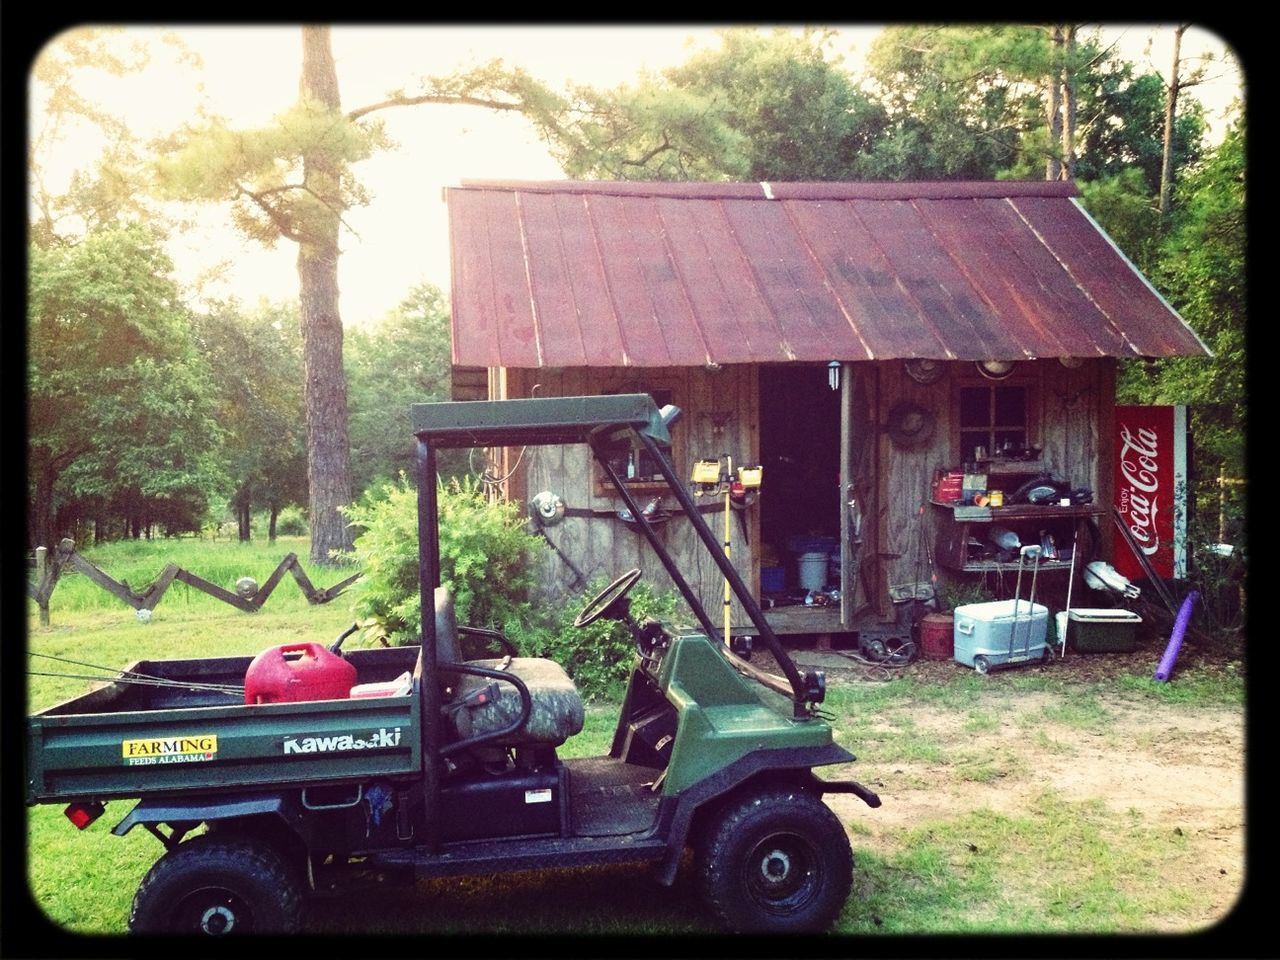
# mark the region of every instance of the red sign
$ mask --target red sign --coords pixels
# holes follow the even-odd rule
[[[1115,505],[1126,528],[1159,577],[1166,579],[1185,576],[1186,501],[1187,492],[1186,449],[1186,406],[1161,406],[1117,406],[1115,413]],[[1147,573],[1122,536],[1115,540],[1114,568],[1130,580],[1144,579]]]

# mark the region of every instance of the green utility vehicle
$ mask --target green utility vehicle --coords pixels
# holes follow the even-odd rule
[[[650,864],[659,882],[672,884],[686,848],[693,848],[698,883],[712,914],[728,929],[772,932],[821,931],[831,926],[850,893],[853,865],[847,833],[821,797],[847,791],[876,808],[879,798],[857,782],[821,780],[812,768],[853,761],[817,711],[826,689],[822,674],[801,674],[775,636],[666,456],[678,410],[634,395],[415,405],[421,596],[426,603],[420,646],[340,650],[351,629],[326,648],[357,680],[348,697],[245,703],[246,676],[257,657],[138,661],[106,685],[29,717],[26,802],[67,804],[67,816],[81,829],[102,814],[106,801],[138,799],[113,833],[144,827],[166,848],[139,886],[128,918],[131,931],[228,934],[296,931],[304,897],[348,891],[365,882],[625,863]],[[587,444],[694,614],[698,630],[633,619],[627,598],[641,571],[627,571],[584,605],[578,627],[606,617],[627,623],[638,651],[609,754],[562,760],[556,751],[583,726],[583,706],[571,680],[554,661],[521,656],[501,633],[457,625],[449,591],[440,581],[436,457],[440,448]],[[626,448],[648,453],[786,677],[765,673],[721,642],[707,613],[611,463]]]

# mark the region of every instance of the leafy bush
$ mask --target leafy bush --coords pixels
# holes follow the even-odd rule
[[[602,577],[594,580],[583,590],[580,598],[572,598],[565,602],[551,627],[528,631],[521,639],[521,649],[535,650],[562,665],[573,679],[581,695],[586,699],[616,699],[621,695],[635,660],[635,646],[629,631],[620,621],[599,620],[582,628],[573,627],[573,622],[589,600],[606,587],[610,580]],[[641,581],[634,586],[628,595],[632,615],[639,623],[648,618],[667,620],[673,615],[681,601],[676,593],[657,593]]]
[[[533,612],[528,595],[535,582],[535,552],[543,548],[542,541],[530,533],[516,503],[487,503],[481,483],[470,478],[442,483],[438,492],[441,582],[453,591],[458,623],[517,633]],[[365,620],[366,638],[382,637],[395,644],[411,644],[419,641],[421,626],[418,569],[417,492],[402,475],[399,482],[370,492],[344,512],[353,526],[363,529],[355,540],[351,557],[358,563],[364,576],[355,612]]]
[[[296,505],[290,505],[281,509],[277,517],[276,531],[278,536],[306,536],[310,533],[306,512],[300,507]]]

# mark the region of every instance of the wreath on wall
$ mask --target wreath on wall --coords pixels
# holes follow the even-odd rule
[[[888,411],[885,429],[894,445],[904,450],[916,450],[927,446],[932,439],[936,430],[937,420],[935,414],[919,404],[908,400],[895,405]]]

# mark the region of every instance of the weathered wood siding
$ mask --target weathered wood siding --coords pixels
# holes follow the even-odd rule
[[[923,386],[907,376],[900,361],[851,365],[867,400],[858,402],[854,423],[869,435],[858,488],[864,512],[862,582],[873,610],[886,619],[894,615],[888,588],[930,579],[938,515],[928,505],[934,469],[959,465],[958,402],[960,386],[986,384],[971,363],[951,363],[938,383]],[[759,463],[759,367],[741,364],[712,373],[700,368],[663,368],[650,371],[625,368],[490,371],[492,397],[566,396],[668,390],[685,415],[676,429],[673,455],[677,471],[686,478],[695,459],[729,453],[737,465]],[[1088,361],[1074,371],[1053,360],[1021,361],[1011,381],[1029,385],[1029,440],[1042,447],[1045,466],[1074,485],[1093,487],[1097,502],[1110,502],[1110,444],[1116,368],[1111,360]],[[673,587],[660,562],[633,528],[615,519],[569,517],[547,533],[588,578],[612,577],[639,565],[649,586],[665,590]],[[523,501],[544,489],[559,494],[569,507],[616,512],[622,502],[598,486],[594,462],[585,448],[547,447],[508,451],[503,472],[513,471],[509,495]],[[678,518],[657,527],[661,537],[699,594],[714,624],[722,623],[723,580],[686,519]],[[893,406],[907,401],[920,405],[936,418],[932,438],[919,449],[901,449],[884,430]],[[754,591],[759,587],[759,515],[748,509],[749,546],[735,515],[732,528],[734,564]],[[585,593],[564,561],[548,549],[542,578],[552,596]],[[722,513],[703,514],[718,539],[723,528]],[[734,604],[734,628],[748,625],[744,613]],[[644,506],[653,493],[637,492],[637,500]],[[768,475],[761,496],[768,496]]]
[[[505,380],[491,377],[495,397],[568,396],[671,390],[672,402],[685,412],[674,431],[673,458],[677,472],[687,480],[694,460],[730,454],[736,466],[759,463],[758,374],[754,366],[727,366],[713,374],[701,368],[666,368],[650,371],[632,368],[507,370]],[[588,578],[612,578],[635,566],[644,570],[644,582],[655,589],[674,589],[673,583],[641,534],[620,520],[604,517],[568,517],[546,533]],[[623,508],[622,500],[597,484],[598,470],[586,447],[532,447],[525,450],[512,496],[524,499],[544,490],[558,494],[568,507],[612,511]],[[702,601],[713,623],[723,622],[723,578],[688,520],[679,516],[655,528]],[[758,511],[750,509],[743,514],[735,513],[732,523],[733,563],[752,590],[758,590],[759,561],[753,546],[759,543]],[[549,549],[544,558],[543,582],[552,596],[584,594],[584,586],[571,587],[576,575]],[[723,512],[702,514],[719,541],[723,528]],[[732,619],[735,628],[749,622],[735,600]],[[640,490],[635,497],[642,507],[659,491]],[[745,540],[738,516],[748,520],[749,543]],[[678,510],[678,505],[668,497],[663,506]],[[510,451],[511,463],[520,452]]]
[[[878,437],[880,505],[878,523],[880,546],[879,596],[887,600],[890,585],[911,583],[930,576],[930,556],[922,552],[921,523],[925,529],[924,544],[932,551],[938,514],[927,506],[935,468],[959,466],[958,406],[960,386],[986,384],[972,363],[951,363],[941,381],[923,386],[907,376],[901,362],[880,363],[876,403],[877,422],[884,426],[895,404],[910,401],[930,411],[937,419],[932,440],[919,450],[901,450],[883,430]],[[1109,427],[1114,401],[1114,361],[1088,361],[1070,370],[1054,359],[1020,362],[1008,383],[1025,383],[1032,389],[1029,398],[1029,443],[1042,446],[1042,459],[1047,469],[1076,486],[1091,486],[1098,502],[1110,502]]]

